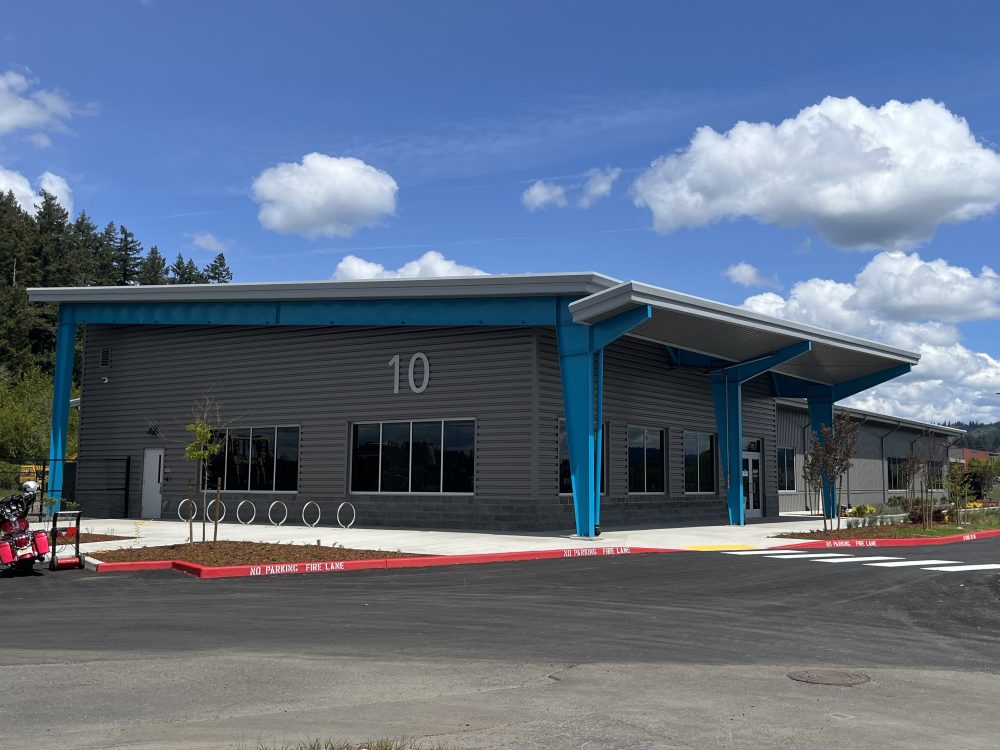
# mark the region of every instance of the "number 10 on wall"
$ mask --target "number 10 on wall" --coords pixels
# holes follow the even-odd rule
[[[408,383],[411,391],[418,394],[424,392],[429,385],[430,375],[430,367],[428,357],[422,352],[417,352],[411,356],[407,369]],[[388,362],[388,366],[394,367],[393,393],[398,395],[400,388],[400,355],[396,354]],[[416,381],[416,374],[418,370],[423,374],[419,386]],[[417,362],[422,365],[418,369]]]

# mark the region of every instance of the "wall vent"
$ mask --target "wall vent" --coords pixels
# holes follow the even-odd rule
[[[100,368],[109,368],[111,365],[111,349],[106,347],[100,349]]]

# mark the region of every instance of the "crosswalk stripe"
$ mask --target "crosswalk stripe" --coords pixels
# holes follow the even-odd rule
[[[787,555],[768,555],[767,557],[774,559],[779,559],[783,558],[788,559],[799,559],[845,557],[851,557],[845,553],[809,553],[807,554],[803,554],[791,556]]]
[[[976,564],[974,565],[956,565],[940,567],[932,567],[922,568],[926,570],[949,572],[956,572],[980,570],[1000,569],[1000,564]]]
[[[791,549],[792,550],[774,549],[765,549],[761,550],[739,551],[725,551],[724,554],[735,555],[774,555],[778,554],[793,555],[798,555],[803,553],[799,550]]]
[[[940,565],[957,565],[962,564],[958,561],[938,560],[903,560],[895,562],[886,562],[864,563],[873,567],[900,567],[917,566]]]
[[[859,562],[863,563],[873,561],[900,560],[904,558],[883,556],[866,556],[862,557],[854,557],[835,559],[823,559],[815,560],[816,562],[833,563],[838,563]]]

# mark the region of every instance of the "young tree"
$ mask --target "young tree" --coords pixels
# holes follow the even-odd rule
[[[934,499],[931,490],[941,487],[943,466],[947,458],[948,442],[926,432],[915,441],[910,458],[904,463],[909,465],[912,479],[917,485],[920,512],[923,528],[928,529],[933,528]]]
[[[807,484],[811,478],[821,486],[825,484],[837,489],[838,498],[842,495],[844,478],[851,467],[856,445],[860,431],[859,425],[844,413],[837,413],[834,418],[834,426],[824,425],[819,433],[814,433],[808,450],[805,455],[805,471]],[[838,530],[840,526],[840,507],[829,508],[824,500],[824,530],[826,530],[828,517],[830,510],[836,512]]]
[[[962,464],[956,462],[948,464],[946,483],[949,498],[961,520],[966,520],[968,503],[972,496],[971,478]]]
[[[220,428],[222,420],[220,406],[211,396],[205,395],[196,400],[192,410],[192,421],[184,427],[191,435],[191,441],[185,446],[184,455],[185,460],[196,463],[196,475],[202,490],[203,542],[204,540],[204,524],[207,512],[207,491],[212,488],[207,487],[207,470],[208,462],[221,451],[223,446]],[[215,536],[217,537],[217,523]]]
[[[223,253],[219,253],[208,266],[205,267],[203,274],[208,283],[215,283],[222,284],[231,282],[233,277],[232,273],[229,268]]]

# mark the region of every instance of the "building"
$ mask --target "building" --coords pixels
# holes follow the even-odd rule
[[[908,372],[919,359],[914,353],[642,284],[588,273],[434,279],[28,290],[31,301],[59,304],[52,458],[63,458],[77,327],[85,330],[77,500],[88,514],[122,514],[103,499],[100,461],[130,455],[131,516],[172,517],[197,478],[182,452],[193,404],[209,393],[221,407],[225,449],[205,471],[210,486],[220,480],[229,512],[244,498],[255,501],[260,519],[272,501],[284,502],[294,519],[308,500],[320,504],[326,523],[343,500],[355,505],[359,524],[502,530],[566,529],[591,537],[603,526],[698,522],[743,524],[747,518],[778,515],[788,491],[787,467],[800,461],[802,425],[832,425],[835,402]],[[51,495],[61,497],[60,461],[53,462]],[[825,513],[835,513],[835,487],[825,487]],[[784,478],[779,488],[779,448]]]

